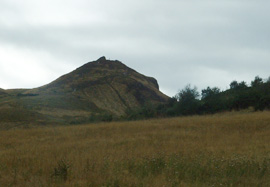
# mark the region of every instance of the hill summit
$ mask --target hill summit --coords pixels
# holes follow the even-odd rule
[[[156,79],[143,75],[128,67],[118,60],[108,60],[104,57],[102,57],[97,60],[88,63],[44,86],[28,90],[7,90],[2,93],[7,93],[5,97],[0,99],[0,117],[1,115],[1,108],[16,106],[16,110],[20,109],[33,113],[39,117],[39,121],[49,120],[54,121],[63,122],[86,119],[94,115],[110,115],[118,117],[124,116],[127,110],[132,110],[143,106],[147,104],[158,104],[166,102],[168,97],[159,91],[159,87]]]

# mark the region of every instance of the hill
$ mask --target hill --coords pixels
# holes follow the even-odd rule
[[[0,101],[0,117],[1,121],[10,122],[21,121],[29,122],[48,123],[82,123],[97,119],[109,120],[113,117],[120,117],[125,115],[126,111],[141,107],[148,103],[155,105],[166,102],[168,97],[159,91],[159,86],[155,78],[145,76],[128,67],[118,60],[114,61],[102,57],[95,61],[90,62],[46,85],[33,89],[18,89],[2,91],[6,94]],[[25,114],[25,118],[17,116],[21,112]]]
[[[1,89],[0,87],[0,96],[5,95],[7,94],[4,89]]]

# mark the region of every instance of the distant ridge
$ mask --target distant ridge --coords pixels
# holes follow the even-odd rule
[[[4,89],[0,88],[0,96],[3,95],[7,95],[7,93]]]
[[[128,67],[118,60],[108,60],[103,56],[97,60],[87,63],[73,71],[63,76],[48,84],[38,88],[27,90],[19,90],[9,91],[9,95],[0,100],[0,117],[2,109],[6,107],[12,108],[12,105],[16,105],[18,109],[34,113],[40,118],[36,121],[45,122],[54,122],[65,123],[85,121],[93,116],[111,115],[117,117],[124,116],[127,110],[135,109],[143,106],[146,104],[160,104],[166,102],[168,97],[159,91],[159,87],[156,79],[143,75]],[[0,90],[0,94],[7,93],[3,90]]]

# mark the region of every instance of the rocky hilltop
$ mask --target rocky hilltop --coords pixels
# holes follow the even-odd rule
[[[0,89],[0,122],[16,122],[14,121],[27,122],[32,121],[43,123],[51,122],[62,123],[82,122],[86,121],[94,116],[100,116],[109,115],[117,117],[124,116],[127,110],[132,110],[143,106],[148,103],[153,104],[165,103],[168,97],[159,91],[159,87],[156,79],[145,76],[128,67],[118,60],[114,61],[102,57],[95,61],[90,62],[46,85],[38,88],[26,90],[27,89],[15,90],[4,90]],[[24,113],[25,117],[19,115]]]

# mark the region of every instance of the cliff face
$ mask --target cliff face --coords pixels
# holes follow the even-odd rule
[[[13,92],[13,96],[16,96],[13,102],[26,109],[48,117],[52,119],[56,118],[60,121],[73,118],[94,115],[110,114],[116,116],[123,116],[128,109],[134,109],[142,106],[148,103],[157,104],[165,102],[168,98],[168,97],[159,91],[159,87],[157,81],[153,78],[145,76],[128,67],[119,61],[115,61],[107,60],[104,56],[99,59],[82,66],[70,73],[64,75],[51,83],[41,87],[29,90],[24,90]],[[1,99],[0,101],[0,109],[1,107]]]

